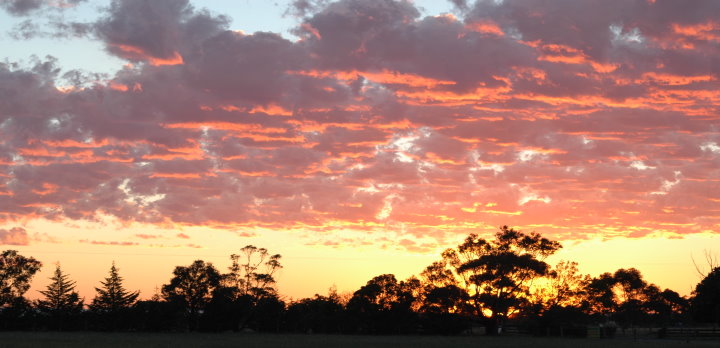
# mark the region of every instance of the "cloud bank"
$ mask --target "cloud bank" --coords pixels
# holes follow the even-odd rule
[[[35,218],[89,220],[108,215],[123,221],[173,225],[201,225],[232,229],[272,228],[299,231],[312,243],[323,244],[348,231],[382,242],[390,232],[407,239],[404,244],[420,252],[422,244],[511,223],[561,239],[639,237],[654,233],[675,235],[717,230],[720,223],[720,99],[718,79],[720,51],[720,8],[715,1],[635,0],[619,4],[596,1],[456,1],[456,15],[424,16],[410,1],[343,0],[334,2],[299,2],[295,8],[302,17],[292,41],[272,33],[230,31],[230,19],[195,7],[185,0],[116,0],[88,30],[112,54],[128,61],[128,65],[107,81],[67,78],[52,59],[24,67],[0,62],[0,222],[11,223]],[[36,2],[3,2],[3,8],[18,15],[29,11]]]

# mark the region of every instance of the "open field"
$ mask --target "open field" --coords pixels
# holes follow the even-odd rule
[[[292,348],[338,347],[347,348],[359,347],[400,348],[404,347],[419,348],[452,347],[456,348],[471,347],[525,347],[532,348],[555,347],[611,347],[615,348],[636,347],[718,347],[719,341],[697,341],[691,342],[663,340],[642,340],[614,339],[608,340],[517,337],[497,337],[457,336],[453,337],[433,336],[353,336],[331,335],[247,334],[228,333],[218,334],[186,333],[105,333],[83,332],[66,333],[48,332],[0,332],[0,347],[158,347],[178,348],[183,347],[238,347],[263,348],[267,347]]]

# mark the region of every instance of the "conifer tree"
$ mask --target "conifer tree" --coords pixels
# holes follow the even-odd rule
[[[46,290],[39,292],[46,297],[37,301],[37,308],[43,312],[47,313],[59,320],[58,327],[62,327],[62,319],[78,313],[82,310],[84,301],[75,290],[75,281],[70,280],[68,275],[62,272],[59,264],[58,264],[53,276],[50,278],[52,282],[47,286]]]
[[[136,302],[140,291],[130,292],[125,289],[122,284],[123,279],[119,274],[114,262],[113,263],[110,270],[110,275],[101,282],[102,287],[95,287],[97,294],[90,306],[91,310],[106,312],[114,312],[131,306]]]

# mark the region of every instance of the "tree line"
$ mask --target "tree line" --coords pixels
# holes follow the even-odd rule
[[[603,326],[604,334],[611,335],[614,330],[641,327],[665,327],[706,324],[720,325],[720,267],[711,267],[689,297],[680,296],[677,292],[648,283],[636,268],[620,269],[593,277],[579,273],[576,262],[562,261],[553,266],[545,261],[562,247],[559,242],[547,239],[536,233],[525,233],[502,225],[492,239],[484,239],[472,233],[457,247],[445,250],[438,261],[434,262],[417,275],[401,281],[392,274],[377,275],[351,294],[339,294],[332,288],[327,295],[287,301],[277,292],[275,274],[281,267],[281,255],[250,245],[230,256],[232,264],[224,274],[210,263],[199,259],[188,266],[175,266],[172,278],[151,299],[139,300],[139,292],[126,289],[117,267],[113,263],[106,278],[99,282],[94,298],[86,304],[75,290],[75,282],[57,266],[49,284],[41,293],[42,299],[31,301],[24,298],[34,274],[43,266],[35,259],[7,249],[0,256],[0,330],[94,330],[117,331],[245,331],[368,334],[459,334],[482,326],[486,334],[497,334],[510,325],[540,335],[582,335],[591,324]]]

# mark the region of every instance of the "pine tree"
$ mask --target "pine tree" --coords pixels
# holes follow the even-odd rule
[[[99,288],[95,287],[97,294],[89,308],[95,311],[114,312],[132,306],[136,301],[139,295],[139,291],[133,292],[128,292],[122,285],[123,278],[119,274],[114,262],[112,263],[109,277],[105,278],[105,281],[101,281],[102,287]]]
[[[75,290],[75,281],[70,280],[68,275],[62,272],[59,264],[58,264],[50,283],[44,291],[39,291],[46,298],[37,301],[37,309],[59,319],[79,313],[82,310],[84,301]]]

